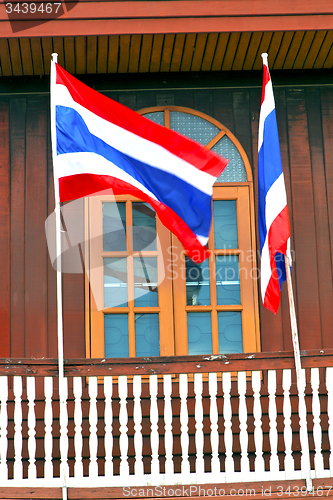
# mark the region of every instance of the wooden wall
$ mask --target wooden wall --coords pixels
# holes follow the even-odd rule
[[[0,96],[0,320],[1,330],[0,357],[57,357],[56,320],[56,273],[52,268],[48,257],[44,227],[45,220],[54,208],[54,202],[49,123],[49,104],[48,95],[26,95]],[[333,86],[308,87],[283,87],[275,89],[276,104],[282,156],[292,228],[292,248],[295,252],[295,261],[292,273],[299,325],[300,349],[319,349],[333,346],[333,296],[332,273],[333,205]],[[135,110],[150,106],[172,104],[197,109],[214,117],[226,125],[242,144],[249,158],[256,180],[257,160],[257,140],[260,99],[260,88],[251,89],[191,90],[176,90],[112,92],[107,94]],[[64,277],[64,341],[65,357],[85,357],[84,310],[84,275],[67,273]],[[287,295],[284,286],[280,310],[276,316],[260,307],[261,343],[263,351],[292,350]]]

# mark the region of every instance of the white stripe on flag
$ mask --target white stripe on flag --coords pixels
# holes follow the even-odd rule
[[[259,121],[258,142],[258,152],[262,145],[263,141],[263,137],[264,123],[267,117],[275,108],[274,96],[273,91],[271,78],[266,85],[265,90],[265,97],[263,102],[261,106]]]

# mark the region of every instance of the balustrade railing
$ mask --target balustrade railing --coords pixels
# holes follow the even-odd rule
[[[332,446],[333,440],[333,351],[302,353],[303,389],[299,395],[296,388],[293,357],[291,353],[260,353],[252,355],[205,356],[125,360],[66,360],[65,377],[67,398],[65,415],[60,414],[57,368],[55,360],[0,360],[0,486],[64,486],[68,487],[101,486],[130,486],[216,483],[305,479],[308,460],[305,450],[310,449],[311,477],[316,478],[332,477],[333,468]],[[307,425],[308,445],[300,438],[301,425]]]

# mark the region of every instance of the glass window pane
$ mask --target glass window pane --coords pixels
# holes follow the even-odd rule
[[[235,305],[241,303],[240,288],[239,258],[239,257],[233,255],[231,256],[216,256],[216,277],[217,299],[217,305]]]
[[[240,153],[234,143],[230,139],[226,134],[212,147],[212,150],[224,157],[230,160],[227,166],[216,181],[217,182],[247,182],[247,175],[245,165]]]
[[[223,311],[218,313],[218,327],[219,349],[219,354],[228,353],[243,353],[242,326],[241,312],[237,311]]]
[[[129,343],[128,322],[128,318],[127,314],[105,314],[104,318],[105,346],[105,357],[108,358],[125,357],[129,357]]]
[[[126,242],[126,203],[106,202],[102,204],[103,224],[103,251],[126,251],[127,247]]]
[[[104,307],[127,307],[127,259],[123,258],[119,259],[115,258],[104,258]]]
[[[159,314],[135,314],[135,334],[136,352],[136,356],[141,357],[160,356],[159,335]]]
[[[210,287],[209,264],[209,258],[200,264],[195,263],[187,257],[185,257],[186,269],[186,289],[187,305],[210,305]]]
[[[211,123],[200,117],[191,114],[180,112],[170,112],[170,128],[204,145],[208,144],[220,131],[220,129]]]
[[[212,339],[211,320],[211,316],[210,312],[187,313],[188,339],[188,355],[207,354],[212,354]]]
[[[236,200],[213,200],[214,231],[215,249],[238,249],[237,217],[237,213]]]
[[[157,250],[156,241],[156,212],[146,203],[133,203],[132,207],[133,227],[133,247],[134,251],[149,250]]]
[[[158,285],[157,280],[158,276],[157,271],[157,257],[141,257],[133,259],[134,265],[134,303],[135,307],[154,307],[158,306]]]
[[[164,126],[164,112],[162,111],[160,112],[153,112],[144,114],[143,116],[160,125]]]

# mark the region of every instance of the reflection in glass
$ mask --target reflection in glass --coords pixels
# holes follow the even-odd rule
[[[151,208],[149,204],[145,203],[136,202],[132,204],[133,212],[132,211],[133,222],[133,251],[150,250],[156,250],[156,212]]]
[[[240,290],[239,257],[234,255],[228,255],[224,256],[216,256],[216,278],[217,300],[217,305],[233,305],[241,303]]]
[[[104,318],[105,346],[105,358],[128,357],[129,355],[129,343],[128,322],[128,318],[127,314],[105,314]]]
[[[207,259],[200,264],[195,263],[187,257],[185,257],[186,269],[186,289],[187,305],[210,305],[210,287],[209,264],[209,259]]]
[[[127,262],[126,258],[104,258],[104,307],[127,307]]]
[[[112,202],[104,202],[102,205],[103,229],[103,251],[126,251],[127,247],[126,242],[126,205],[124,202],[120,203]]]
[[[212,339],[211,320],[211,316],[210,312],[192,312],[187,314],[188,338],[188,355],[207,354],[212,354]]]
[[[213,203],[214,227],[214,233],[215,249],[238,249],[237,218],[237,211],[236,200],[214,200]]]
[[[135,334],[136,356],[141,357],[160,356],[159,335],[159,314],[135,314]]]
[[[228,353],[243,353],[242,326],[241,312],[237,311],[223,311],[218,313],[218,327],[219,349],[219,354]]]
[[[160,112],[153,112],[144,114],[143,116],[160,125],[164,126],[164,112],[162,111]]]
[[[134,303],[135,307],[156,307],[158,304],[157,261],[157,257],[141,257],[133,259],[134,267]]]

